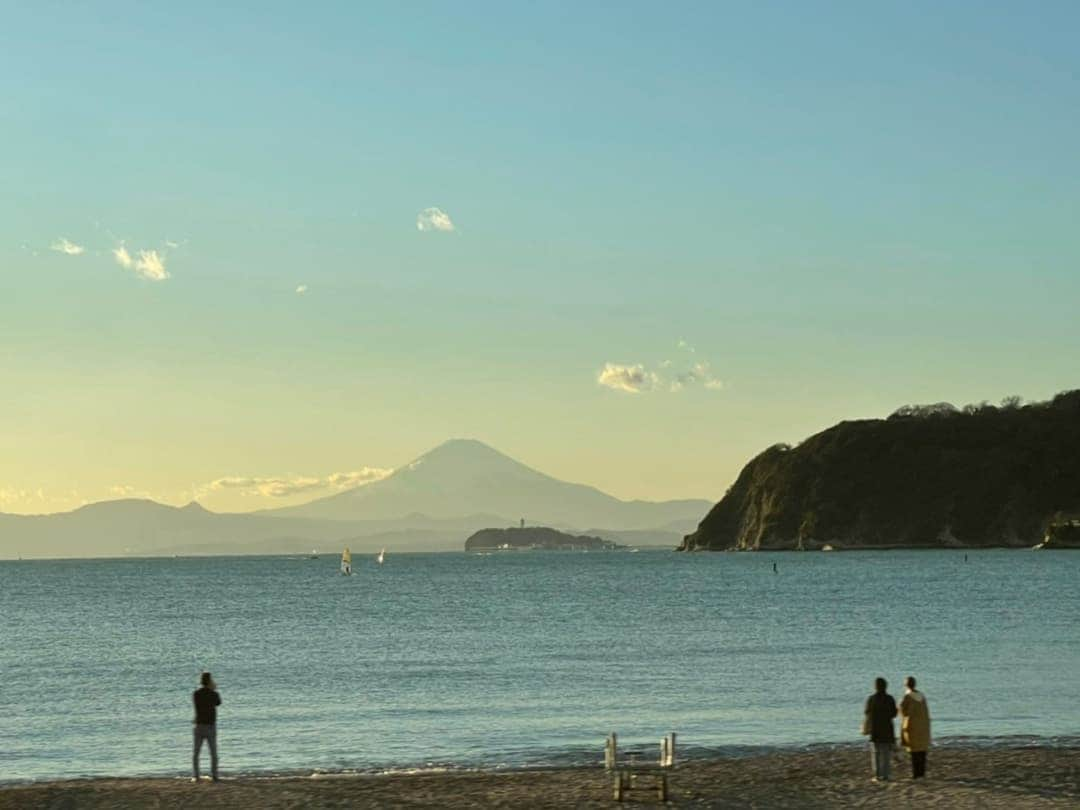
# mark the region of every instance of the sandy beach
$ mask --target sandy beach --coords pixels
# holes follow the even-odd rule
[[[894,781],[881,785],[870,781],[868,757],[862,746],[806,752],[785,752],[681,763],[672,772],[669,806],[732,808],[824,808],[849,807],[932,808],[1080,808],[1080,749],[1026,747],[985,750],[950,748],[931,751],[929,777],[918,784],[911,779],[907,759],[894,763]],[[8,786],[0,790],[0,808],[166,808],[423,807],[436,808],[511,807],[526,808],[644,806],[660,804],[653,790],[633,791],[620,806],[613,800],[610,776],[599,767],[545,770],[260,778],[226,778],[219,784],[192,782],[180,779],[95,779]]]

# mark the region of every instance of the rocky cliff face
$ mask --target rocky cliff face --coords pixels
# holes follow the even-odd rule
[[[1051,525],[1048,529],[1042,545],[1043,548],[1058,549],[1071,548],[1080,550],[1080,521],[1073,521]]]
[[[727,493],[679,548],[685,550],[818,549],[828,544],[836,548],[1031,546],[1042,541],[1049,526],[1065,516],[1080,515],[1080,392],[1061,393],[1050,402],[1002,407],[970,406],[961,411],[946,405],[902,409],[888,419],[844,422],[807,439],[797,447],[773,446],[749,462]]]

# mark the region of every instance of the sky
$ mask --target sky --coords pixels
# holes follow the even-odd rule
[[[905,403],[995,401],[1014,394],[1038,401],[1080,384],[1080,160],[1080,5],[1054,2],[446,3],[39,3],[6,8],[0,49],[0,512],[55,512],[118,496],[239,511],[296,503],[374,479],[451,437],[475,437],[546,473],[628,498],[721,497],[747,460],[774,442],[797,442],[840,420],[885,416]]]

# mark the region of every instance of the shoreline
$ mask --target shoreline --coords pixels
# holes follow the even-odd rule
[[[234,780],[257,781],[300,779],[391,777],[455,774],[508,774],[559,771],[591,770],[603,766],[603,747],[599,744],[586,748],[567,749],[528,761],[495,762],[496,758],[470,762],[459,761],[389,764],[336,768],[301,766],[270,770],[231,770],[227,778]],[[855,750],[862,752],[866,745],[865,741],[819,741],[804,743],[692,745],[680,738],[676,765],[685,766],[722,761],[803,755],[822,756]],[[993,752],[1003,750],[1080,751],[1080,733],[1055,735],[1017,734],[1004,736],[960,735],[934,739],[934,751]],[[81,774],[69,777],[57,776],[5,778],[0,773],[0,793],[11,788],[102,781],[187,781],[191,774],[186,770],[118,774]],[[657,748],[655,742],[633,739],[620,741],[620,748],[643,749],[649,751],[648,761]],[[203,767],[209,767],[208,752],[203,750]]]
[[[935,808],[1045,808],[1080,806],[1080,739],[1070,738],[1060,744],[1008,742],[990,746],[957,742],[930,749],[928,779],[912,781],[907,755],[894,756],[893,781],[885,784],[871,782],[866,744],[822,746],[800,750],[777,750],[680,761],[670,771],[670,806],[721,807],[840,807],[887,801],[891,806]],[[222,783],[193,783],[186,777],[89,778],[0,785],[0,808],[73,807],[184,807],[196,801],[200,807],[257,806],[271,808],[310,806],[403,807],[614,807],[611,775],[599,764],[560,767],[494,768],[233,776],[224,768]],[[659,805],[654,790],[630,792],[628,805]]]

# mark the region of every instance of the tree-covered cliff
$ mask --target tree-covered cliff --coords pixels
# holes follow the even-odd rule
[[[682,544],[681,550],[833,548],[1030,546],[1041,542],[1053,521],[1080,514],[1080,389],[1060,394],[1051,401],[1022,405],[1013,397],[997,408],[984,403],[959,410],[948,404],[902,408],[887,419],[844,422],[811,437],[796,447],[774,445],[749,462],[726,494]]]

